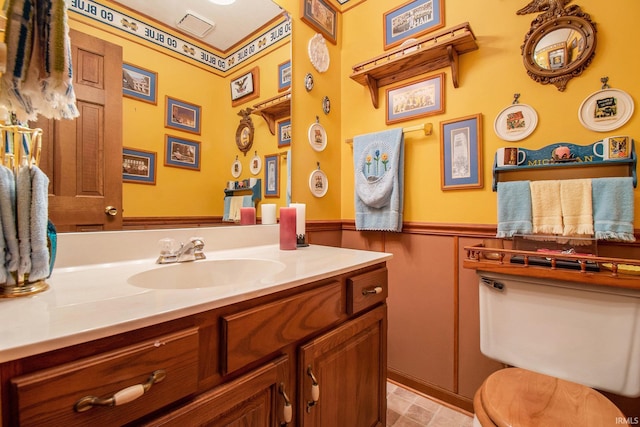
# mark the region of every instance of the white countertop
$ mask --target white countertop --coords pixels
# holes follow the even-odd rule
[[[140,328],[286,289],[385,261],[391,258],[391,254],[314,245],[287,251],[278,249],[278,226],[231,226],[194,229],[60,234],[56,266],[47,282],[50,289],[28,297],[0,299],[0,363]],[[273,275],[239,286],[232,284],[206,288],[157,290],[133,286],[127,282],[130,276],[147,270],[168,267],[156,264],[158,239],[167,236],[185,241],[190,236],[203,236],[206,242],[205,251],[207,259],[196,263],[219,259],[258,259],[278,261],[285,265],[283,270]],[[144,258],[133,258],[134,253],[140,253]]]

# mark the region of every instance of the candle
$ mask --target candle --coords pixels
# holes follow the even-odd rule
[[[306,216],[306,205],[302,203],[291,203],[290,206],[296,208],[296,234],[298,239],[302,240],[302,243],[304,243],[306,228],[305,224]]]
[[[256,224],[256,212],[255,207],[241,207],[240,212],[240,224],[243,225],[252,225]]]
[[[297,244],[296,229],[296,208],[288,207],[282,207],[280,210],[280,250],[291,250],[296,249]]]
[[[261,204],[261,224],[276,224],[276,204]]]

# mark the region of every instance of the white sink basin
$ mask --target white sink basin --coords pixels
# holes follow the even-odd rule
[[[265,283],[285,268],[284,264],[277,261],[258,259],[226,259],[222,260],[203,260],[165,265],[130,276],[126,282],[134,286],[151,289],[190,289],[232,285],[239,285],[257,283]]]

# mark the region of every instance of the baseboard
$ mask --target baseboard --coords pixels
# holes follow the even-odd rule
[[[393,381],[440,401],[469,413],[473,413],[473,403],[472,399],[465,398],[452,392],[433,385],[428,384],[402,374],[392,369],[388,368],[387,373],[388,378]]]

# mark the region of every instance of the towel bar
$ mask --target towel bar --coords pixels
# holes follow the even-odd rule
[[[405,133],[417,131],[424,131],[424,136],[428,136],[432,135],[433,129],[433,124],[431,123],[425,123],[423,124],[417,125],[403,128],[403,133]],[[354,143],[353,142],[353,138],[349,138],[345,140],[345,143],[350,144]]]

